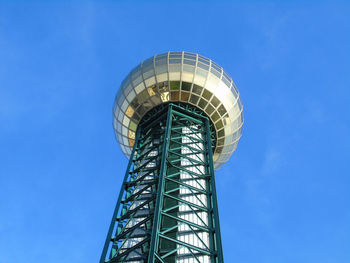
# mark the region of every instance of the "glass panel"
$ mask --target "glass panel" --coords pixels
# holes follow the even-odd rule
[[[234,83],[231,83],[230,89],[234,97],[237,98],[239,97],[239,95],[235,90],[232,85]]]
[[[219,147],[220,146],[223,146],[224,144],[224,138],[220,138],[222,139],[219,139],[217,143]]]
[[[198,62],[198,67],[206,71],[206,73],[209,69],[209,65]]]
[[[192,84],[193,80],[193,73],[190,73],[183,71],[181,75],[181,76],[182,81],[191,82]]]
[[[133,147],[135,142],[135,140],[129,139],[129,143],[130,147]]]
[[[159,95],[151,97],[151,101],[155,104],[153,105],[158,105],[162,103],[161,99]]]
[[[205,78],[207,77],[208,73],[208,71],[206,70],[202,70],[204,69],[197,68],[196,73],[196,74],[201,76]]]
[[[203,109],[206,107],[208,102],[203,99],[200,99],[199,103],[198,104],[199,107]]]
[[[229,81],[227,82],[231,82],[232,80],[228,74],[224,71],[223,72],[223,76]]]
[[[225,144],[230,144],[234,141],[232,141],[232,136],[233,138],[232,134],[225,137]]]
[[[237,88],[233,82],[232,84],[232,88],[236,91],[235,92],[238,96],[239,93]]]
[[[216,130],[221,130],[219,129],[223,128],[223,124],[222,120],[220,120],[215,124]]]
[[[184,64],[183,65],[183,71],[191,73],[193,73],[195,69],[195,67]]]
[[[182,82],[182,88],[181,89],[186,91],[190,91],[192,83],[186,82]]]
[[[196,60],[196,54],[187,52],[184,52],[184,58],[188,59],[192,59]]]
[[[154,71],[152,70],[150,71],[144,72],[143,76],[145,80],[153,76],[154,76]]]
[[[157,66],[156,67],[156,73],[159,74],[164,73],[168,71],[168,67],[166,63],[165,65]]]
[[[134,111],[134,109],[130,106],[129,105],[125,113],[128,117],[131,117],[133,115]]]
[[[237,129],[239,126],[241,122],[239,118],[235,119],[232,123],[232,127],[231,125],[233,131],[237,130]]]
[[[176,58],[170,58],[169,60],[169,64],[181,64],[181,57],[180,59]]]
[[[173,81],[178,80],[179,80],[181,75],[180,76],[181,72],[179,71],[177,72],[169,72],[169,80]]]
[[[193,84],[192,92],[198,95],[200,95],[203,89],[203,88],[195,84]]]
[[[163,92],[160,94],[162,102],[163,101],[164,102],[169,101],[169,92],[167,91],[168,92]]]
[[[125,135],[123,134],[124,135],[123,140],[123,144],[126,145],[128,144],[128,139],[126,137],[126,133]],[[125,151],[126,151],[125,148],[126,149],[124,145],[124,150]],[[124,128],[123,131],[124,133]],[[126,129],[125,130],[126,132]]]
[[[181,65],[179,64],[175,65],[169,65],[169,71],[172,72],[180,72],[181,70]]]
[[[140,116],[135,112],[133,116],[132,115],[132,120],[136,121],[134,122],[137,123],[140,121]]]
[[[174,91],[176,92],[171,92],[171,100],[173,100],[178,101],[179,99],[179,91]]]
[[[128,102],[131,102],[136,96],[136,94],[134,90],[131,90],[131,91],[127,97]]]
[[[207,58],[200,55],[198,55],[198,61],[203,63],[209,65],[210,60]]]
[[[169,58],[180,58],[181,60],[182,56],[182,52],[170,52],[169,54]]]
[[[142,69],[148,68],[149,69],[151,65],[153,68],[153,61],[154,57],[152,57],[148,59],[144,61],[143,61],[142,65]]]
[[[125,115],[123,121],[123,125],[127,127],[129,126],[130,119]]]
[[[141,106],[141,102],[140,102],[138,97],[135,97],[133,101],[130,103],[133,108],[135,109],[139,107],[140,104]]]
[[[130,130],[128,132],[128,137],[132,139],[135,139],[135,132],[134,132]]]
[[[238,99],[238,103],[240,110],[242,107],[242,103],[240,99]]]
[[[144,77],[144,79],[146,79],[151,76],[154,75],[154,69],[153,62],[153,58],[149,58],[151,59],[148,59],[142,63],[142,70]]]
[[[179,90],[180,88],[180,82],[178,81],[170,81],[170,90]]]
[[[222,79],[222,80],[225,84],[226,86],[230,87],[231,85],[231,84],[228,80],[228,78],[227,80],[224,76]]]
[[[217,147],[215,152],[219,154],[221,154],[223,147]]]
[[[125,87],[124,91],[123,91],[125,95],[129,94],[132,89],[133,89],[133,85],[131,85],[131,82],[129,85]]]
[[[153,108],[153,105],[149,99],[147,100],[143,103],[143,107],[144,107],[146,112],[152,108]]]
[[[133,69],[131,73],[131,79],[134,80],[140,76],[141,74],[141,68],[139,64],[138,66]]]
[[[211,120],[212,119],[214,123],[221,117],[219,115],[216,110],[215,113],[211,116]]]
[[[218,108],[218,112],[219,112],[221,116],[225,114],[227,112],[224,106],[223,105],[219,105],[221,106]]]
[[[194,104],[198,104],[197,103],[199,99],[199,97],[195,95],[192,94],[190,98],[190,102]]]
[[[209,100],[212,95],[213,94],[209,91],[205,89],[204,90],[202,95],[206,100],[210,101]]]
[[[160,54],[162,55],[157,55],[155,58],[155,65],[157,66],[167,64],[167,54]]]
[[[118,99],[117,103],[120,108],[122,104],[125,100],[125,96],[121,94],[119,98]]]
[[[144,106],[142,105],[141,105],[136,109],[136,113],[140,116],[143,116],[146,112],[146,110]]]
[[[118,134],[117,136],[118,138],[118,142],[120,142],[121,144],[122,140],[122,136]]]
[[[118,117],[118,121],[121,123],[124,115],[122,111],[120,111]]]
[[[143,80],[142,76],[137,77],[135,80],[132,81],[134,87],[135,86],[136,86],[143,81]]]
[[[181,101],[188,101],[190,94],[191,93],[185,92],[181,92]]]
[[[121,123],[117,121],[117,126],[116,124],[117,130],[117,131],[120,135],[122,131],[122,124]]]
[[[195,66],[196,62],[197,61],[193,60],[184,59],[184,64]]]
[[[225,134],[225,133],[224,129],[222,129],[218,132],[218,136],[217,134],[218,138],[219,138],[223,137]]]
[[[156,75],[157,81],[158,82],[163,82],[168,80],[168,73],[164,73]]]
[[[228,115],[227,113],[223,119],[223,122],[225,126],[228,125],[232,124],[231,123],[231,121]]]
[[[136,131],[137,127],[136,123],[132,121],[130,121],[129,128],[131,130]]]
[[[211,68],[210,72],[214,74],[216,77],[220,78],[221,77],[221,73],[216,70],[212,68]]]
[[[215,110],[211,104],[209,104],[205,110],[206,113],[210,116],[214,111]]]
[[[124,146],[121,144],[120,143],[121,148],[124,153],[126,153],[126,149],[125,146]],[[124,140],[124,138],[122,139]],[[124,142],[125,141],[123,141],[123,142]]]
[[[214,95],[211,101],[212,104],[216,109],[220,103],[220,100],[215,96]]]
[[[213,68],[217,71],[220,72],[221,75],[221,67],[216,64],[216,63],[212,61],[211,66]]]
[[[157,85],[159,92],[164,91],[168,91],[168,83],[170,82],[166,81],[165,82],[161,82],[157,84]]]
[[[156,85],[153,85],[147,89],[149,95],[152,96],[156,95],[157,91],[157,89]]]
[[[147,91],[148,90],[143,90],[138,96],[141,103],[141,104],[146,101],[149,97],[149,95]]]
[[[145,80],[145,84],[147,88],[148,87],[156,83],[156,80],[154,76],[152,77],[151,77]]]
[[[227,145],[223,148],[223,152],[221,153],[226,154],[231,152],[233,147],[232,146],[232,145],[229,146]]]
[[[125,112],[129,104],[127,100],[125,100],[121,107],[121,111],[124,112]]]

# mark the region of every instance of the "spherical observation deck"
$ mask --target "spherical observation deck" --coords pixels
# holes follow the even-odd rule
[[[243,108],[238,91],[229,75],[219,66],[209,59],[197,54],[185,52],[170,52],[157,55],[144,61],[132,70],[123,81],[115,99],[114,110],[114,127],[117,139],[125,155],[129,157],[135,141],[135,136],[138,125],[143,116],[151,109],[163,103],[174,102],[190,103],[200,109],[209,117],[215,128],[217,137],[215,150],[213,154],[214,168],[218,168],[227,161],[235,150],[242,133],[243,117]]]

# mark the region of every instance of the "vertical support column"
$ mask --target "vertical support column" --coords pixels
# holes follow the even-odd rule
[[[156,203],[154,217],[153,225],[152,234],[149,253],[148,259],[148,263],[152,263],[155,262],[156,252],[157,254],[159,243],[159,239],[158,235],[160,230],[161,218],[161,212],[163,204],[163,195],[165,180],[166,168],[167,170],[166,159],[168,154],[168,150],[170,142],[171,127],[172,121],[172,106],[170,103],[168,110],[165,131],[163,141],[162,153],[160,169],[158,181],[158,187]],[[157,257],[159,261],[159,258]]]
[[[121,202],[125,188],[127,182],[129,177],[129,172],[134,160],[134,157],[137,146],[139,142],[141,131],[141,127],[139,127],[136,133],[135,143],[132,150],[126,171],[124,177],[120,192],[118,198],[114,211],[111,221],[111,222],[105,242],[103,250],[100,259],[99,263],[104,263],[106,258],[107,253],[109,248],[116,222],[118,215]],[[111,253],[110,257],[113,257],[113,250],[115,250],[114,244],[113,243],[111,250],[110,255]]]
[[[215,241],[216,245],[217,255],[216,263],[223,263],[224,261],[223,256],[220,227],[219,220],[218,206],[216,190],[215,179],[213,160],[212,147],[210,132],[209,121],[207,118],[205,121],[206,130],[207,152],[209,169],[211,177],[210,184],[210,188],[211,196],[213,207],[212,206],[214,217]]]

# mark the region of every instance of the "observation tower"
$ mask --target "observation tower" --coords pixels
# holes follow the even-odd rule
[[[227,161],[235,150],[241,135],[243,120],[243,108],[238,91],[229,75],[219,66],[209,59],[197,54],[185,52],[167,52],[147,59],[131,71],[122,83],[116,96],[113,112],[115,133],[122,150],[129,160],[126,171],[101,257],[100,262],[192,263],[222,263],[223,259],[214,171]]]

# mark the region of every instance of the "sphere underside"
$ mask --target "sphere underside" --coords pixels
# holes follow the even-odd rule
[[[243,107],[237,90],[232,80],[223,69],[209,59],[197,54],[185,52],[170,52],[158,55],[144,61],[132,70],[124,80],[116,96],[114,107],[114,127],[117,139],[125,155],[129,158],[134,144],[137,127],[143,116],[151,109],[163,103],[174,102],[188,103],[201,109],[211,120],[215,127],[217,140],[215,150],[213,154],[214,167],[217,169],[228,160],[236,148],[242,132],[243,118]]]

